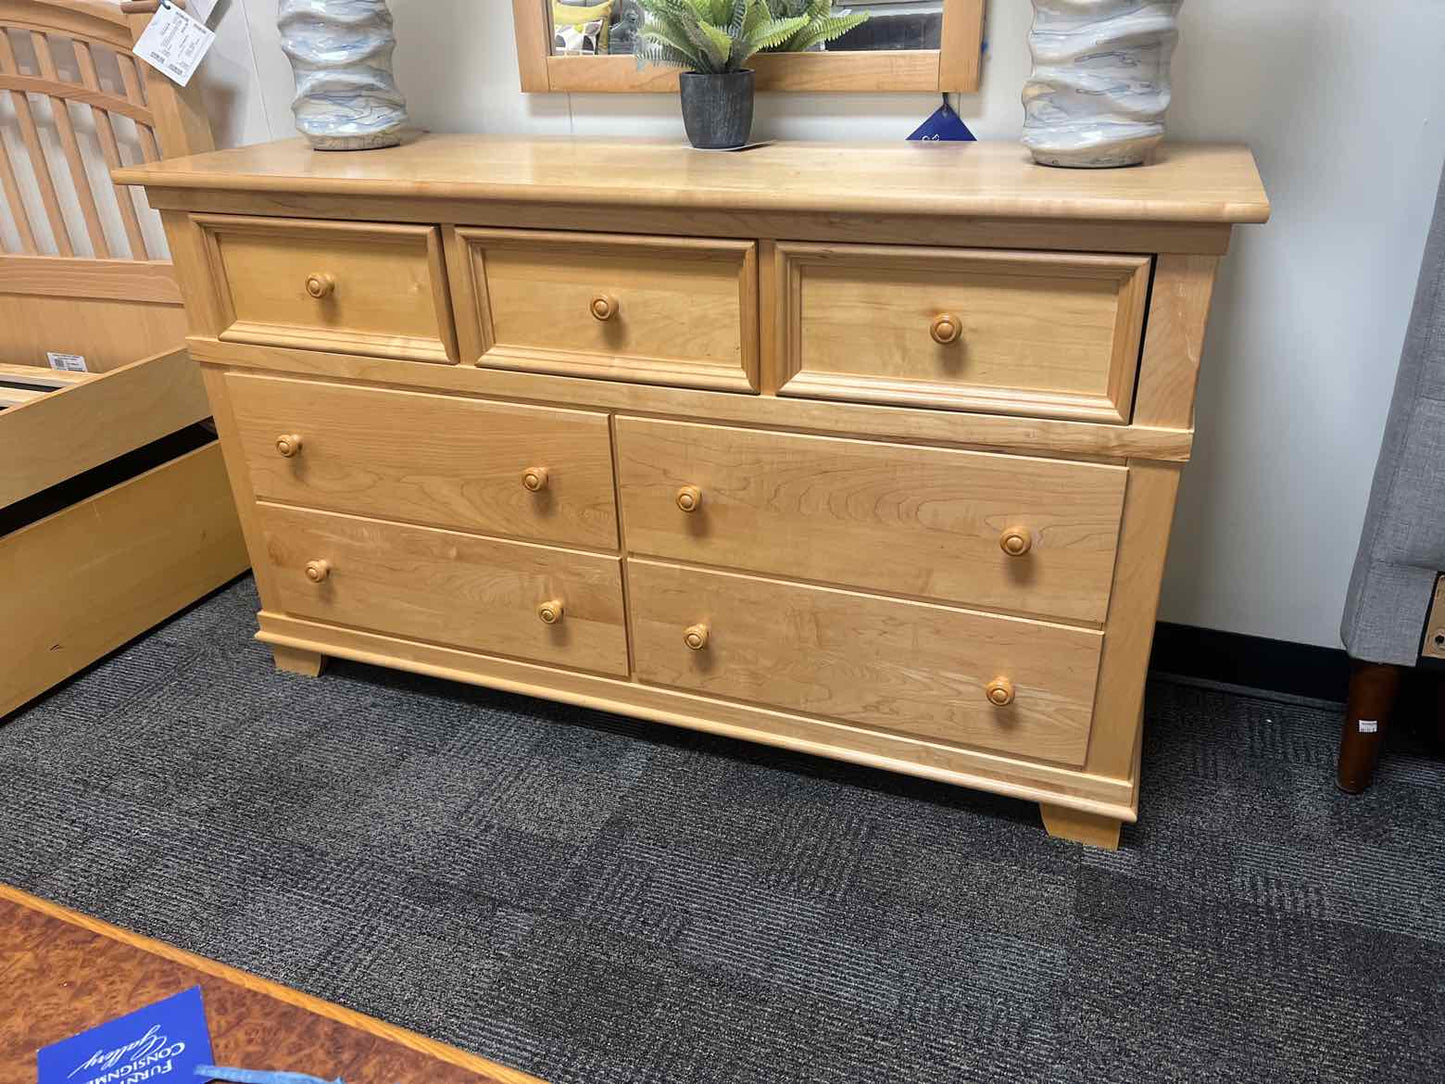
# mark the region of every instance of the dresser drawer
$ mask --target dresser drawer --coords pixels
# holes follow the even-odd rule
[[[257,509],[272,580],[284,610],[292,615],[477,651],[530,659],[567,667],[625,676],[628,666],[619,559],[531,544],[496,541],[446,531],[262,504]]]
[[[1102,636],[1099,632],[745,576],[629,559],[628,571],[635,668],[639,680],[841,720],[875,728],[1077,766],[1085,757]]]
[[[441,363],[456,362],[456,349],[439,233],[435,227],[204,215],[196,215],[205,240],[223,326],[217,331],[221,340]]]
[[[1121,423],[1128,421],[1141,338],[1151,262],[1147,257],[852,245],[787,243],[777,245],[779,296],[776,328],[782,394]]]
[[[755,243],[746,241],[458,228],[452,254],[464,359],[484,366],[652,383],[751,392],[757,385],[757,284]]]
[[[620,486],[627,551],[992,608],[1088,621],[1102,621],[1107,610],[1127,472],[1123,467],[620,417],[616,422]]]
[[[228,373],[224,382],[257,498],[526,539],[535,539],[612,550],[618,543],[608,420],[605,414],[492,402],[458,397]]]

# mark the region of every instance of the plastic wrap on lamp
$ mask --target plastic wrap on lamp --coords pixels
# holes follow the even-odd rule
[[[293,108],[297,127],[319,150],[362,150],[399,145],[407,117],[404,100],[392,75],[392,56],[395,45],[392,18],[385,0],[279,0],[278,21],[282,46],[292,65],[296,86]]]
[[[1143,162],[1164,136],[1164,115],[1170,101],[1170,64],[1177,37],[1177,14],[1182,0],[1033,0],[1035,15],[1029,38],[1034,70],[1023,91],[1025,119],[1022,141],[1038,163],[1057,166],[1096,168],[1136,165]]]

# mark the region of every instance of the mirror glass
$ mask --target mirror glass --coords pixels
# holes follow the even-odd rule
[[[645,16],[638,0],[540,0],[547,9],[552,56],[632,55]],[[838,11],[845,10],[867,18],[838,38],[810,51],[857,52],[888,50],[936,50],[940,48],[943,0],[871,0],[861,3],[835,0]],[[808,0],[769,0],[769,7],[776,17],[804,13]]]

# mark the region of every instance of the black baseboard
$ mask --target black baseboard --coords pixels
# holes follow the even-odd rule
[[[1314,699],[1342,702],[1346,699],[1350,661],[1343,650],[1162,622],[1156,625],[1150,665],[1153,672]]]

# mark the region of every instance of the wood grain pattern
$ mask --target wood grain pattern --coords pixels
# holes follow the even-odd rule
[[[621,417],[617,421],[618,478],[630,552],[998,609],[1085,621],[1102,621],[1106,611],[1126,475],[1121,467],[952,451]],[[1033,540],[1028,553],[1013,558],[1000,546],[1004,531],[1025,524]],[[687,516],[673,499],[681,486],[696,486],[704,496],[698,512]]]
[[[256,509],[271,574],[281,604],[289,614],[470,649],[538,660],[565,667],[625,675],[628,668],[619,565],[617,558],[267,504]],[[563,600],[565,619],[550,625],[538,618],[538,606],[549,599]],[[311,582],[304,567],[318,558],[329,562],[332,572],[321,584]]]
[[[80,914],[0,884],[0,970],[6,977],[0,989],[0,1084],[34,1084],[35,1050],[192,986],[201,985],[216,1060],[223,1064],[257,1066],[344,1079],[352,1084],[383,1084],[424,1080],[431,1084],[541,1084],[537,1079],[424,1036]]]
[[[471,652],[293,617],[262,609],[258,639],[270,645],[281,644],[374,665],[387,666],[649,720],[996,793],[1033,802],[1046,801],[1132,822],[1137,818],[1129,784],[1026,758],[956,747],[901,734],[678,690]]]
[[[892,244],[1146,254],[1181,253],[1222,255],[1228,251],[1231,230],[1228,223],[1028,217],[1021,214],[997,217],[931,215],[896,209],[848,215],[845,241]],[[427,195],[408,200],[348,192],[293,193],[231,189],[150,187],[146,197],[154,209],[280,217],[453,224],[495,228],[566,229],[594,232],[615,228],[618,212],[615,202],[482,201]],[[630,231],[657,235],[702,236],[755,240],[778,239],[827,242],[840,240],[839,218],[830,212],[709,207],[703,215],[680,200],[673,206],[635,205],[625,209]]]
[[[0,428],[0,508],[206,418],[210,412],[203,389],[185,351],[173,351],[102,374],[95,374],[18,409],[6,410]],[[36,369],[48,375],[53,370]]]
[[[629,599],[636,672],[639,680],[826,717],[949,743],[1002,751],[1072,766],[1083,764],[1101,638],[1098,632],[637,559],[628,559]],[[1017,691],[1015,701],[1002,709],[991,703],[984,688],[998,677],[1006,677]],[[709,627],[708,644],[698,652],[684,643],[684,631],[698,623]]]
[[[176,304],[53,296],[0,293],[0,352],[7,360],[43,364],[48,352],[69,353],[83,356],[90,371],[107,372],[184,344],[187,327],[184,309]]]
[[[512,537],[615,550],[618,544],[608,423],[605,414],[231,373],[224,380],[255,495],[276,501]],[[536,465],[547,469],[546,487],[536,493],[526,487],[523,474]],[[276,449],[279,436],[300,435],[300,450],[288,457]]]
[[[1180,472],[1177,465],[1130,461],[1125,507],[1094,710],[1094,728],[1086,771],[1131,782],[1137,778],[1138,743],[1142,732],[1144,688]]]
[[[740,390],[754,390],[757,380],[756,247],[752,242],[535,231],[458,229],[460,265],[450,269],[457,284],[456,304],[466,350],[462,359],[482,365],[573,375]],[[607,299],[607,315],[600,320],[592,310],[596,297]]]
[[[370,382],[402,388],[420,388],[526,401],[680,417],[741,426],[883,439],[897,442],[952,446],[1058,456],[1188,460],[1192,441],[1192,430],[1019,417],[769,396],[748,396],[704,390],[650,386],[465,366],[420,366],[407,362],[274,347],[222,343],[211,337],[192,336],[186,341],[195,359],[254,372],[293,373]]]
[[[1122,422],[1128,419],[1147,295],[1150,261],[1142,257],[1003,252],[876,246],[787,243],[777,245],[780,289],[777,333],[784,377],[780,394]],[[943,336],[935,325],[942,315],[954,318]]]
[[[1194,389],[1211,281],[1233,223],[1265,221],[1270,211],[1251,156],[1243,147],[1170,145],[1146,168],[1095,173],[1037,168],[1017,145],[769,145],[741,155],[704,155],[660,141],[422,137],[397,151],[341,162],[294,142],[210,154],[117,175],[144,182],[163,213],[190,312],[190,351],[205,365],[264,605],[261,638],[308,672],[330,655],[392,665],[988,789],[1041,803],[1052,831],[1107,847],[1138,809],[1143,681],[1180,463],[1190,457]],[[418,365],[386,343],[367,353],[341,341],[237,341],[215,290],[202,220],[261,215],[282,235],[326,222],[435,232],[432,284],[449,289],[464,366]],[[449,504],[464,471],[420,469],[422,498],[407,492],[422,447],[435,449],[456,410],[574,411],[599,433],[623,500],[613,511],[625,555],[599,540],[590,553],[501,540],[522,529],[464,519],[446,531],[426,502]],[[360,399],[330,413],[326,427],[352,443],[331,461],[355,509],[375,518],[307,510],[332,499],[314,486],[258,505],[248,456],[274,472],[305,471],[313,435],[283,401],[241,407],[231,382],[277,378],[426,408],[402,417],[382,470],[366,467],[384,411]],[[594,570],[598,659],[542,651],[535,638],[574,623],[576,600],[527,562]],[[519,443],[514,494],[553,495],[557,468]],[[499,583],[506,620],[486,623],[463,602],[478,568]],[[370,560],[372,580],[337,609],[324,601]],[[546,58],[541,79],[584,68],[567,58]],[[325,302],[343,282],[314,276],[311,294]],[[679,267],[704,253],[704,284]],[[532,5],[529,25],[540,31],[546,8]],[[584,546],[571,534],[538,540]]]
[[[422,135],[403,150],[368,157],[363,168],[352,155],[316,155],[302,139],[227,150],[124,169],[117,180],[152,187],[321,195],[585,205],[615,208],[681,208],[691,212],[815,212],[827,215],[912,214],[946,219],[961,216],[1169,223],[1265,222],[1270,207],[1248,148],[1219,144],[1165,144],[1148,167],[1103,171],[1058,170],[1033,165],[1026,150],[1012,142],[834,144],[781,141],[740,154],[708,154],[677,145],[676,140],[555,139],[462,135]]]
[[[108,260],[43,256],[6,255],[0,258],[0,294],[29,295],[57,298],[84,298],[141,302],[175,306],[176,326],[185,327],[179,311],[182,299],[172,265],[166,261],[116,259]],[[178,345],[181,339],[175,338],[170,345]]]
[[[0,539],[0,646],[0,717],[245,570],[247,564],[218,446],[213,442]],[[41,401],[16,410],[16,414],[45,405]]]
[[[1206,326],[1219,258],[1206,256],[1161,255],[1157,260],[1134,415],[1136,424],[1193,428],[1195,394]]]
[[[222,326],[213,330],[223,339],[446,363],[455,362],[457,355],[438,231],[434,228],[373,224],[307,222],[241,217],[196,216],[208,246],[211,274],[222,315]],[[334,287],[323,297],[314,297],[307,290],[311,276],[329,276]]]

